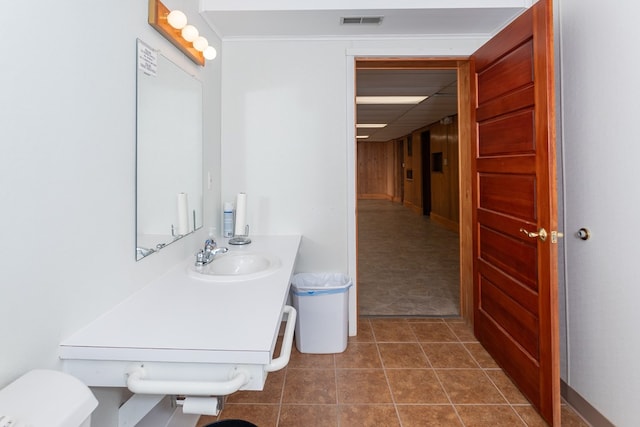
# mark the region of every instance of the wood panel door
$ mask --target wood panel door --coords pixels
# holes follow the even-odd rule
[[[550,425],[560,425],[560,398],[557,281],[557,246],[553,233],[557,228],[557,208],[556,195],[553,57],[551,5],[541,0],[524,13],[474,54],[471,63],[475,86],[472,112],[475,116],[475,140],[473,158],[474,308],[474,328],[478,339],[531,402]],[[547,234],[547,239],[542,238],[542,228]]]

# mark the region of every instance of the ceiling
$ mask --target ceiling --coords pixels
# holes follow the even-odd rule
[[[369,135],[361,141],[387,141],[404,136],[421,127],[438,121],[443,118],[457,113],[457,81],[456,70],[401,70],[379,69],[365,69],[356,71],[356,96],[391,95],[428,95],[427,99],[416,105],[356,105],[357,123],[385,123],[386,127],[378,129],[357,129],[357,135]]]
[[[200,13],[221,39],[264,37],[385,37],[397,36],[492,35],[531,5],[534,0],[268,0],[200,0]],[[379,16],[383,18],[381,24],[361,24],[341,25],[341,17]]]
[[[488,38],[505,26],[532,4],[534,0],[268,0],[200,0],[201,15],[222,40],[245,39],[320,39],[361,39],[421,37],[471,37]],[[356,95],[428,95],[428,99],[417,105],[357,105],[357,123],[388,123],[383,129],[358,129],[358,135],[370,135],[365,141],[386,141],[407,135],[414,130],[457,113],[456,70],[358,69],[356,79]],[[380,24],[341,24],[341,18],[382,17]]]

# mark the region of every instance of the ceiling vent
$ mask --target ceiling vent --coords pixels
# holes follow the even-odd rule
[[[341,25],[360,24],[380,24],[384,18],[381,16],[368,16],[366,17],[341,17]]]

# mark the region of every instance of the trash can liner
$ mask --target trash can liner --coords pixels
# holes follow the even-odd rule
[[[315,290],[331,288],[331,289],[340,288],[346,288],[352,286],[352,282],[349,277],[338,273],[299,273],[294,276],[292,283],[295,290]]]
[[[322,295],[337,294],[347,292],[350,287],[352,287],[352,282],[348,286],[344,287],[337,288],[323,289],[298,290],[294,287],[292,290],[292,293],[297,296],[305,296]]]

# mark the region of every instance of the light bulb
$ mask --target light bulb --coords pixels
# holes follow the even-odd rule
[[[197,28],[192,25],[186,25],[182,30],[181,34],[184,39],[189,42],[193,42],[199,35]]]
[[[181,29],[187,25],[187,18],[185,14],[181,11],[178,10],[174,10],[169,13],[167,17],[167,21],[173,28],[177,29]]]
[[[201,36],[198,36],[193,42],[193,47],[197,50],[201,52],[202,52],[208,47],[208,43],[207,39]]]
[[[217,54],[217,52],[215,48],[211,46],[208,46],[203,52],[203,56],[208,60],[212,60],[216,58]]]

